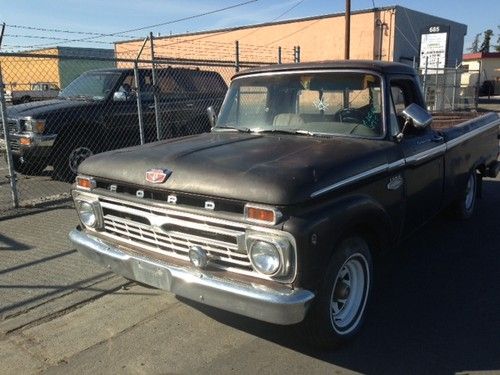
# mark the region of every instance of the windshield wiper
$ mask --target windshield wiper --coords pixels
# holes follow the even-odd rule
[[[254,131],[256,133],[274,133],[291,134],[295,134],[312,136],[316,135],[316,133],[301,129],[293,129],[289,130],[283,129],[263,129]]]
[[[93,97],[85,95],[74,95],[70,96],[66,96],[64,97],[68,99],[85,100],[93,100]]]
[[[225,125],[227,126],[218,126],[214,127],[215,130],[220,129],[225,129],[236,130],[240,132],[249,133],[250,131],[250,129],[245,127],[240,127]]]

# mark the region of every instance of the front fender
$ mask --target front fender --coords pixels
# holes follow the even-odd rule
[[[297,282],[301,285],[316,290],[337,243],[345,236],[356,231],[360,231],[367,236],[369,241],[373,242],[372,247],[378,251],[390,248],[397,239],[398,233],[389,215],[382,205],[367,195],[357,194],[339,198],[304,215],[293,216],[284,223],[283,229],[293,234],[296,239],[298,251],[298,277]]]

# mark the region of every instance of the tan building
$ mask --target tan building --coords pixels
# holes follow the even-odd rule
[[[114,56],[114,51],[110,49],[82,48],[68,47],[54,47],[27,52],[21,55],[11,54],[5,54],[0,56],[0,60],[3,82],[5,83],[7,90],[29,90],[32,84],[41,82],[54,84],[58,87],[62,89],[83,72],[91,69],[115,67],[114,61],[107,61],[99,60],[99,58],[105,58],[112,59]]]
[[[462,84],[472,84],[478,82],[481,87],[485,81],[491,81],[495,88],[494,94],[500,95],[500,52],[494,52],[492,53],[477,53],[465,54],[463,57],[463,62],[462,66],[469,72],[462,75]]]
[[[239,42],[240,61],[258,61],[277,62],[278,46],[283,48],[282,62],[293,61],[293,46],[300,46],[300,61],[311,61],[344,58],[344,44],[345,18],[343,13],[338,13],[285,21],[178,35],[159,37],[155,39],[155,57],[210,59],[235,61],[235,41]],[[447,65],[451,66],[461,61],[464,36],[467,30],[466,25],[397,6],[351,12],[350,59],[362,59],[406,62],[410,65],[415,60],[418,64],[421,35],[423,30],[435,25],[443,25],[449,30],[448,39]],[[143,40],[129,40],[115,43],[115,51],[118,57],[135,57],[142,46]],[[141,57],[146,59],[150,58],[150,48],[145,48]]]

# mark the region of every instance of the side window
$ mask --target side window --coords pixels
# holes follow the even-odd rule
[[[413,80],[409,79],[394,79],[390,81],[391,102],[390,116],[391,128],[401,131],[405,121],[402,115],[402,111],[409,105],[413,103],[419,103],[417,96],[418,89],[416,88]],[[415,133],[412,129],[408,129],[408,133]]]
[[[193,89],[197,92],[204,93],[225,93],[226,89],[222,80],[218,73],[202,71],[198,72],[195,71],[190,73],[190,76],[192,80]]]
[[[183,87],[179,84],[173,75],[169,73],[159,74],[158,77],[158,81],[157,85],[160,93],[163,94],[167,94],[182,93],[185,91]]]

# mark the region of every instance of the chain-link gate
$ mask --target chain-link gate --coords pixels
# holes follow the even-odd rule
[[[419,70],[425,102],[427,103],[427,109],[433,112],[458,111],[462,111],[477,110],[480,78],[480,72],[469,70],[461,66],[441,68],[427,66],[424,64]]]
[[[276,51],[274,61],[247,61],[237,42],[233,60],[173,58],[152,55],[154,60],[128,56],[116,58],[70,56],[34,53],[0,53],[0,82],[4,83],[1,98],[3,102],[0,153],[0,214],[15,206],[25,207],[69,197],[69,183],[73,181],[79,164],[93,154],[165,139],[206,132],[211,130],[206,108],[211,107],[217,112],[221,106],[231,76],[240,69],[267,64],[298,61],[297,51]]]

